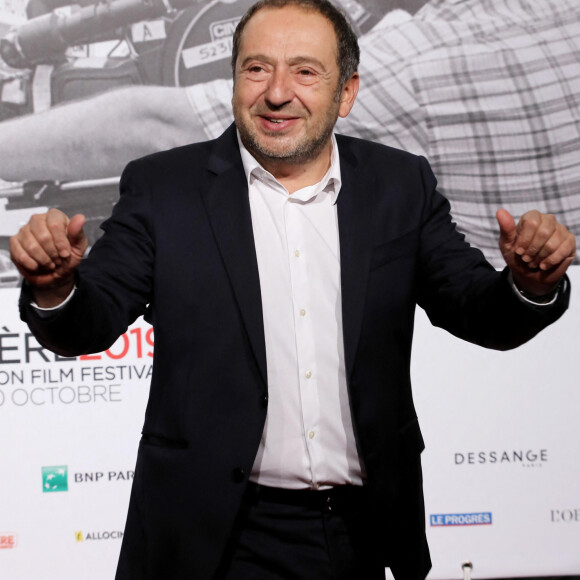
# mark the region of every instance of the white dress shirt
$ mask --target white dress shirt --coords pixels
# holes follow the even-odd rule
[[[293,489],[322,488],[347,484],[362,485],[364,477],[355,442],[346,383],[342,324],[339,239],[336,204],[341,184],[338,148],[333,135],[331,167],[321,181],[290,194],[245,148],[239,139],[242,159],[248,182],[250,207],[260,280],[266,350],[269,403],[266,423],[250,479],[263,485]]]

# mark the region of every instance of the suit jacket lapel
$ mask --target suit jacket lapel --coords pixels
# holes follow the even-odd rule
[[[240,156],[235,129],[233,125],[216,141],[214,152],[208,163],[208,170],[214,174],[211,185],[202,195],[214,235],[228,273],[248,336],[250,344],[265,384],[267,383],[266,357],[259,275],[252,226],[246,178]]]
[[[363,172],[358,169],[358,161],[350,146],[351,142],[337,136],[340,156],[342,185],[337,202],[341,264],[341,278],[343,329],[345,353],[346,377],[350,377],[353,367],[361,330],[372,249],[372,222],[373,200],[375,189],[374,178],[369,171]]]

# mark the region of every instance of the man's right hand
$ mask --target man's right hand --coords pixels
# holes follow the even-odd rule
[[[45,214],[33,215],[27,224],[21,228],[17,234],[10,239],[10,251],[12,260],[27,282],[32,286],[35,299],[38,306],[48,308],[59,305],[70,293],[74,286],[74,272],[80,263],[88,244],[83,228],[86,218],[79,214],[70,219],[62,212],[52,208]]]

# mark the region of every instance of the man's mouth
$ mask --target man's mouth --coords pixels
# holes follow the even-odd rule
[[[270,122],[275,123],[281,123],[294,120],[298,118],[296,117],[273,117],[266,115],[261,115],[262,118]]]
[[[299,117],[286,116],[282,117],[278,116],[271,116],[266,113],[258,116],[261,125],[264,131],[274,134],[282,134],[292,129],[299,120]]]

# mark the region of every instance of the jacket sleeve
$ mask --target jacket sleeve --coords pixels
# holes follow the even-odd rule
[[[426,312],[432,323],[447,330],[458,337],[485,347],[504,350],[516,347],[534,336],[541,330],[559,318],[568,307],[570,291],[569,279],[564,283],[554,304],[548,306],[526,303],[517,296],[508,279],[508,268],[499,273],[487,262],[480,251],[471,247],[457,231],[450,214],[450,204],[436,189],[436,180],[426,160],[420,157],[421,172],[426,196],[422,215],[420,261],[417,302]]]
[[[32,295],[30,288],[24,284],[21,294],[19,304],[21,318],[27,323],[39,342],[47,348],[63,356],[72,356],[105,350],[141,315],[145,313],[152,296],[154,252],[154,237],[146,180],[135,170],[133,162],[126,167],[121,179],[120,190],[121,194],[111,216],[102,226],[105,233],[95,244],[76,272],[76,290],[70,301],[61,309],[47,317],[40,317],[31,305]]]

